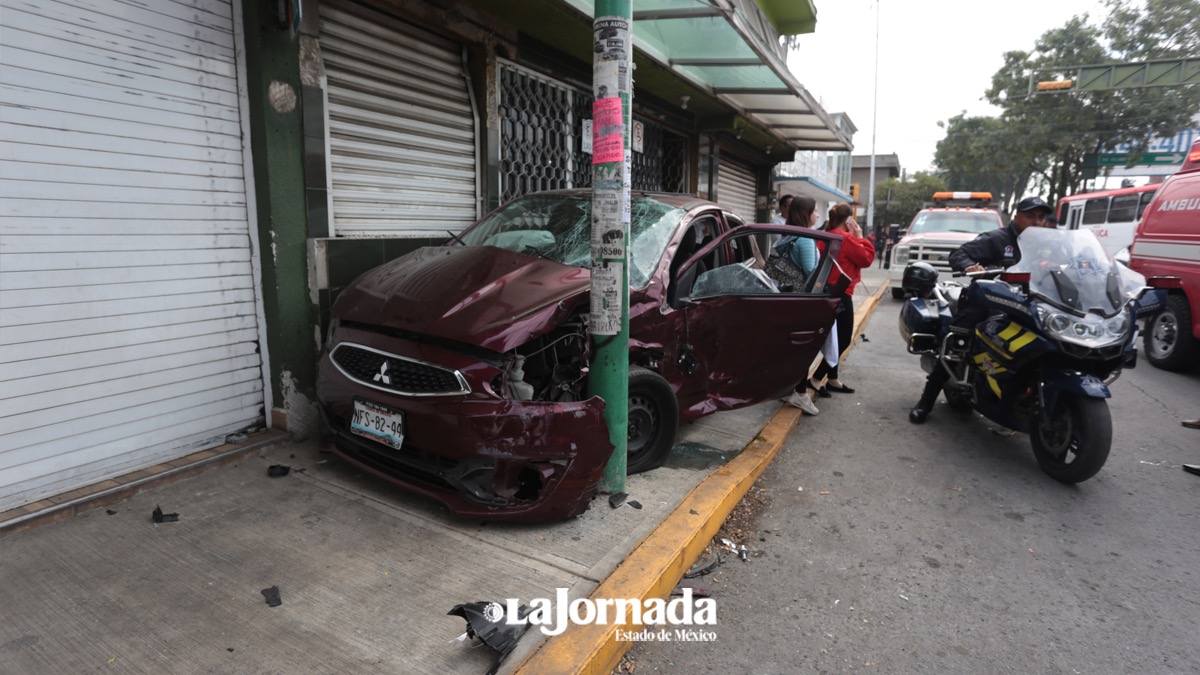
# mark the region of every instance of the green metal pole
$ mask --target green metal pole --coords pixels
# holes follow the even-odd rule
[[[594,98],[592,126],[593,152],[593,193],[590,330],[593,356],[588,380],[590,393],[606,401],[605,417],[614,451],[606,467],[600,488],[605,493],[624,491],[627,470],[628,428],[628,362],[629,320],[628,255],[630,220],[630,193],[632,69],[632,0],[597,0],[595,5],[593,83]]]

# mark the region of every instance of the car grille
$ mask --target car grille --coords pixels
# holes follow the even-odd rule
[[[369,387],[396,393],[414,396],[458,395],[470,392],[465,380],[458,371],[382,352],[350,343],[341,343],[332,352],[331,359],[341,372],[349,378]]]
[[[949,254],[961,247],[961,242],[945,243],[918,241],[908,246],[907,259],[896,260],[895,263],[900,266],[919,261],[927,262],[939,271],[948,272],[952,270],[949,261]]]

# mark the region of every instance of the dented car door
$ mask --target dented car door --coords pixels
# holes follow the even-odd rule
[[[689,346],[704,375],[707,397],[688,410],[688,417],[739,407],[763,400],[766,395],[783,394],[806,377],[831,328],[838,302],[824,285],[841,240],[836,238],[806,229],[802,236],[826,240],[833,255],[825,255],[814,274],[813,291],[782,294],[772,288],[762,272],[756,272],[751,265],[734,261],[696,275],[688,287],[680,287],[678,303],[685,318]],[[732,229],[708,244],[679,266],[674,281],[693,279],[690,270],[717,250],[746,250],[749,237],[763,233],[801,234],[796,227],[757,225]]]

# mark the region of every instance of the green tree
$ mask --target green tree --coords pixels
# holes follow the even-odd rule
[[[1083,184],[1085,155],[1122,141],[1123,130],[1113,120],[1119,111],[1117,94],[1111,91],[1028,95],[1030,78],[1047,79],[1071,75],[1077,66],[1108,62],[1108,55],[1100,42],[1100,30],[1088,24],[1086,15],[1070,19],[1064,26],[1047,31],[1036,43],[1033,52],[1014,51],[1006,53],[1004,66],[993,76],[992,86],[986,93],[987,100],[1003,110],[1000,118],[1011,161],[1028,173],[1029,180],[1018,188],[1023,192],[1037,192],[1051,202],[1078,191]],[[1008,194],[1004,205],[1006,210],[1024,194]]]
[[[1106,0],[1110,13],[1103,25],[1104,36],[1109,41],[1113,62],[1130,62],[1190,58],[1200,55],[1200,0]],[[1118,112],[1114,116],[1114,125],[1128,132],[1128,137],[1118,142],[1131,142],[1135,152],[1144,150],[1145,142],[1153,135],[1171,135],[1188,126],[1188,122],[1200,108],[1200,86],[1184,86],[1180,87],[1158,87],[1115,90]]]
[[[1085,15],[1075,17],[1062,26],[1045,32],[1030,51],[1015,51],[1004,54],[1004,64],[994,76],[985,98],[1003,111],[998,118],[953,118],[945,125],[947,136],[939,145],[934,163],[953,189],[990,189],[1006,209],[1027,193],[1038,193],[1051,201],[1081,191],[1088,176],[1085,157],[1128,142],[1136,149],[1154,135],[1170,135],[1186,128],[1200,107],[1200,86],[1145,88],[1029,95],[1030,81],[1073,76],[1079,66],[1191,57],[1200,54],[1200,0],[1106,0],[1109,13],[1100,26],[1093,25]]]
[[[1104,24],[1104,32],[1114,53],[1120,60],[1135,61],[1174,58],[1193,58],[1200,54],[1200,0],[1106,0],[1110,13]]]
[[[942,169],[940,173],[948,189],[956,191],[986,191],[992,194],[995,202],[1006,209],[1023,195],[1033,170],[1032,160],[1023,152],[1015,151],[1010,147],[1015,132],[1005,120],[991,117],[966,117],[964,113],[952,118],[946,123],[938,123],[947,129],[946,137],[938,143],[935,155],[935,164]]]
[[[915,215],[927,202],[931,201],[933,193],[947,190],[946,183],[936,174],[925,172],[917,172],[904,180],[890,178],[875,187],[879,201],[886,201],[886,211],[882,213],[880,222],[884,227],[896,222],[906,229]]]

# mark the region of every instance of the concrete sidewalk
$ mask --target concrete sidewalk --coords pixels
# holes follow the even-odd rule
[[[272,446],[196,476],[150,489],[113,506],[85,511],[62,521],[6,535],[0,541],[0,672],[56,673],[103,669],[129,673],[196,672],[249,673],[344,672],[484,673],[497,657],[489,648],[453,641],[465,629],[463,620],[445,613],[461,602],[554,596],[555,588],[568,588],[572,598],[592,595],[602,583],[625,576],[642,590],[621,586],[624,593],[667,593],[729,512],[778,448],[765,429],[786,435],[800,415],[774,401],[711,416],[682,427],[679,442],[665,467],[629,478],[626,492],[643,506],[611,508],[603,496],[580,518],[543,527],[485,524],[454,518],[435,502],[407,495],[316,450],[315,442]],[[530,630],[504,664],[507,671],[545,672],[537,663],[570,664],[566,669],[602,671],[624,651],[601,634],[602,645],[580,645],[572,630],[543,644],[541,632]],[[694,523],[676,553],[644,545],[665,532],[681,509]],[[861,307],[886,273],[872,269],[856,299]],[[635,552],[661,564],[613,573]],[[259,591],[278,585],[283,605],[270,608]],[[154,524],[151,511],[179,512],[179,522]],[[293,468],[287,477],[268,478],[267,467],[278,463]]]

